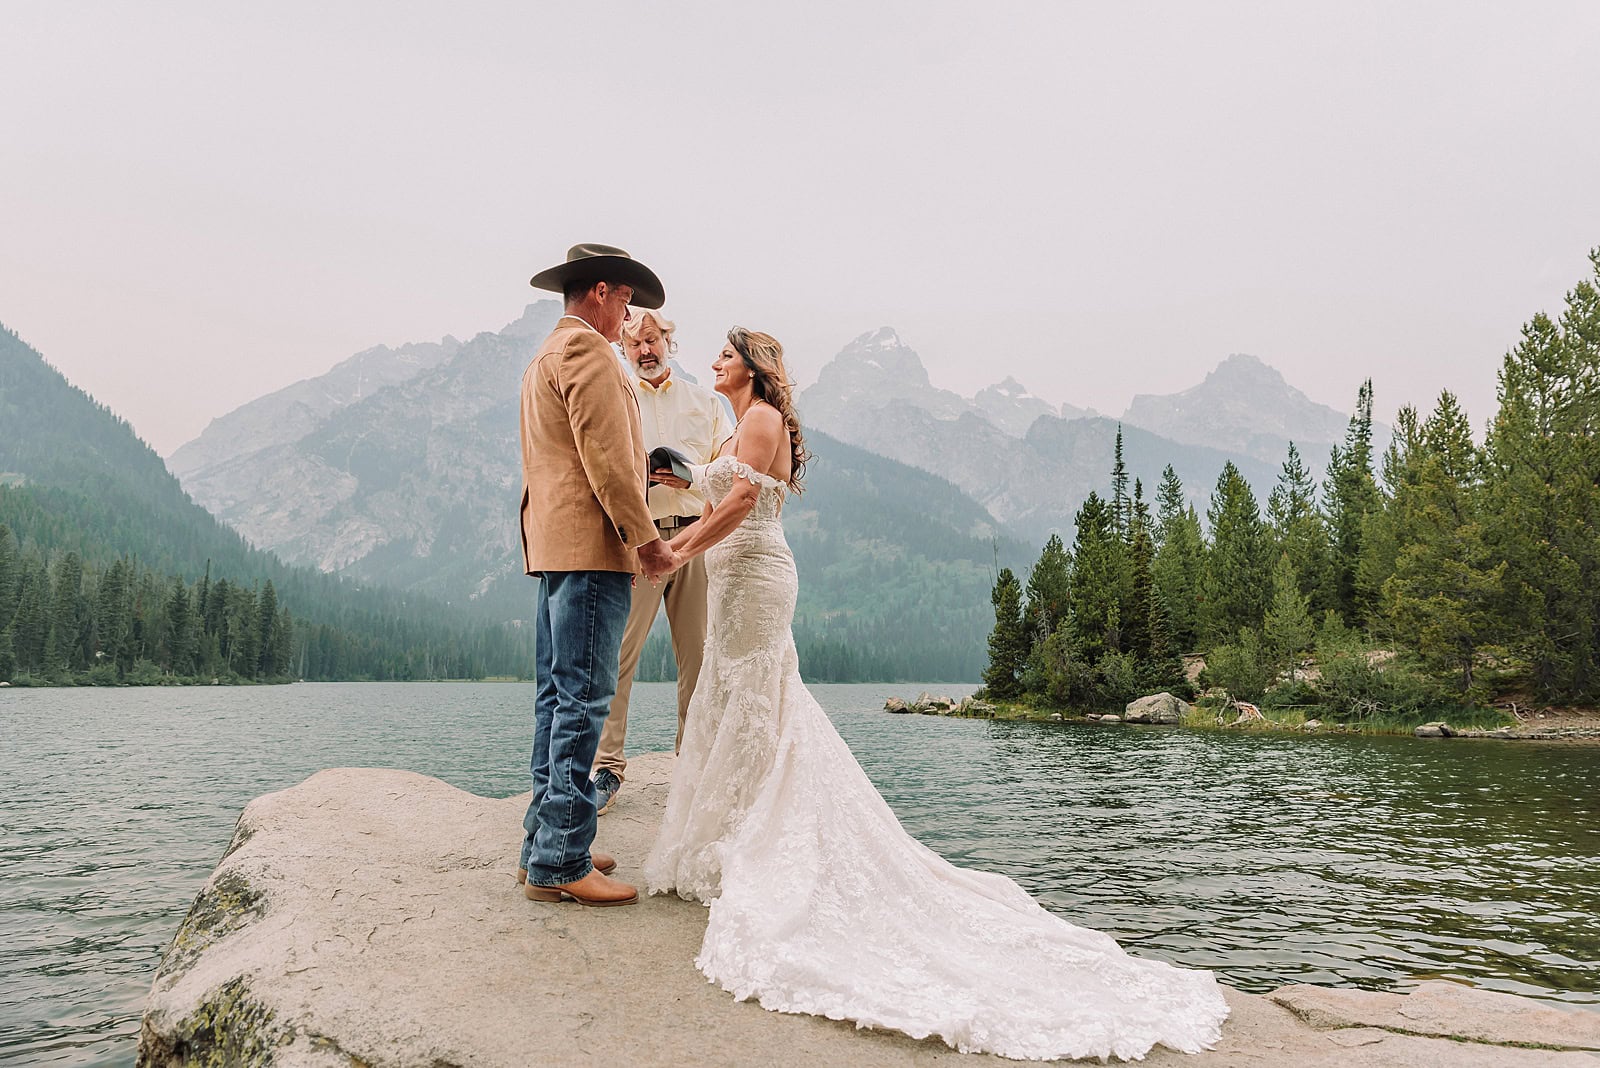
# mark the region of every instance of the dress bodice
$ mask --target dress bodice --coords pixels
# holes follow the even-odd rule
[[[720,505],[732,490],[737,479],[743,479],[759,486],[759,491],[756,503],[745,523],[774,521],[779,518],[787,488],[786,484],[756,470],[731,455],[724,455],[694,470],[697,483],[702,484],[706,495],[714,507]]]

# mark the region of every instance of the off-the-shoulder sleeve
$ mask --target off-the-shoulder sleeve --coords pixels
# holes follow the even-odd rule
[[[776,479],[763,473],[757,472],[749,465],[730,456],[727,459],[732,470],[736,476],[745,479],[753,484],[775,488],[782,484]]]

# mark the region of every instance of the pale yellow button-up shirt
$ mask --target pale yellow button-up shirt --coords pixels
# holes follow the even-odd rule
[[[717,447],[732,434],[733,429],[724,405],[715,393],[672,374],[658,386],[641,379],[629,364],[627,371],[639,404],[646,452],[664,445],[676,449],[696,465],[708,464],[715,456]],[[653,518],[659,520],[674,517],[696,517],[702,514],[705,502],[703,497],[693,489],[680,490],[669,486],[653,484],[648,491],[648,501]]]

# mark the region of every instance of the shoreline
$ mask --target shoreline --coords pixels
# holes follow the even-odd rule
[[[1011,701],[967,698],[957,701],[924,693],[909,701],[891,697],[883,709],[887,713],[1034,723],[1070,723],[1101,726],[1165,727],[1214,733],[1312,737],[1347,736],[1417,737],[1421,740],[1446,739],[1554,742],[1581,745],[1600,745],[1600,709],[1591,715],[1543,717],[1532,721],[1506,720],[1493,727],[1469,726],[1453,727],[1446,714],[1433,719],[1386,720],[1375,722],[1321,720],[1300,715],[1273,719],[1274,710],[1262,710],[1263,718],[1258,721],[1222,723],[1214,709],[1193,705],[1174,723],[1127,722],[1122,713],[1051,708]],[[1419,729],[1438,726],[1445,728],[1437,734],[1418,734]]]

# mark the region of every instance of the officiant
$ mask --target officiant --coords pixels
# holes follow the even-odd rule
[[[625,778],[624,744],[632,682],[645,642],[661,607],[664,603],[677,667],[678,732],[676,745],[681,746],[687,710],[699,676],[705,639],[707,583],[703,556],[696,556],[658,583],[637,581],[621,648],[618,683],[598,749],[593,776],[601,815],[606,812]],[[718,395],[672,372],[668,359],[677,351],[674,323],[652,310],[635,310],[623,327],[622,346],[631,369],[630,382],[639,403],[645,450],[650,453],[664,446],[679,453],[690,464],[703,465],[712,461],[717,446],[732,434],[732,423]],[[667,540],[698,520],[706,503],[703,497],[669,467],[652,457],[648,501],[657,530]]]

